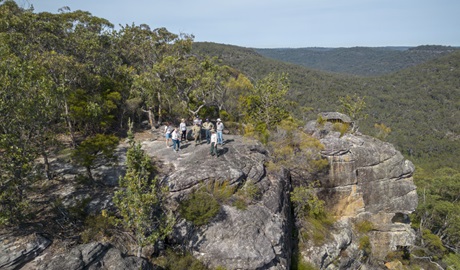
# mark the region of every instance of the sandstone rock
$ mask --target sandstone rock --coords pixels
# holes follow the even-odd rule
[[[320,126],[313,120],[306,125],[306,130],[318,138],[325,146],[321,153],[329,161],[330,167],[329,174],[320,179],[321,187],[318,191],[319,196],[326,201],[327,208],[339,221],[354,224],[367,220],[374,224],[374,229],[368,234],[374,258],[383,260],[388,253],[395,250],[399,247],[410,246],[415,242],[415,233],[410,227],[410,221],[407,215],[415,210],[417,203],[416,187],[413,182],[414,165],[403,157],[391,144],[360,134],[346,134],[342,136],[332,131],[331,127],[324,125]],[[329,264],[338,255],[338,250],[347,251],[356,255],[356,250],[359,236],[354,235],[348,246],[338,247],[335,240],[330,240],[323,246],[328,247],[328,255],[310,251],[304,251],[303,254],[323,269],[338,269]]]

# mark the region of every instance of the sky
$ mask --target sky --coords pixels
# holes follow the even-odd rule
[[[431,45],[460,46],[460,0],[233,0],[229,1],[209,0],[15,0],[20,6],[27,8],[33,5],[35,12],[45,12],[57,13],[60,8],[68,6],[71,11],[81,10],[90,12],[94,16],[108,19],[118,30],[121,26],[147,24],[152,29],[163,27],[175,34],[189,34],[194,36],[194,40],[198,42],[205,41],[254,48],[292,48],[315,47],[353,47],[408,46]]]

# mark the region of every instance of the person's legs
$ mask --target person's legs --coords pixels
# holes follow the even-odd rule
[[[182,133],[181,140],[187,141],[186,140],[186,130],[183,130]]]
[[[208,129],[206,129],[206,140],[208,144],[210,143],[211,131]]]
[[[213,154],[211,154],[216,156],[217,158],[218,156],[217,143],[214,143],[213,141],[212,146],[213,144],[212,150],[213,148]]]
[[[211,156],[214,156],[214,150],[215,144],[213,143],[211,143],[211,151],[210,152]]]
[[[222,145],[223,141],[223,136],[222,131],[217,131],[217,143],[221,145]]]
[[[173,151],[175,151],[176,150],[177,140],[172,139],[174,140],[172,140],[173,144]]]

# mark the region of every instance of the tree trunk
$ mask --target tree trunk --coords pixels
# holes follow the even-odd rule
[[[155,128],[155,122],[154,115],[152,111],[152,108],[148,108],[147,110],[141,110],[144,112],[148,114],[149,121],[150,127],[151,125],[151,130],[154,130]]]
[[[161,100],[161,96],[160,92],[157,93],[158,99],[158,123],[161,124],[162,122],[162,114],[161,112],[162,108],[161,104],[162,104]]]
[[[88,178],[90,179],[88,180],[94,181],[94,178],[93,178],[90,166],[87,166],[86,169]]]
[[[68,127],[69,132],[71,139],[71,144],[72,148],[75,148],[76,146],[76,141],[74,133],[72,124],[70,119],[68,105],[66,100],[64,101],[65,111],[65,117]]]
[[[49,160],[47,155],[45,151],[43,151],[42,154],[44,160],[44,164],[45,168],[44,168],[46,176],[48,180],[51,180],[52,176],[51,174]]]

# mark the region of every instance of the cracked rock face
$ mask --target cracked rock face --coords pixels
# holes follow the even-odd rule
[[[230,185],[239,186],[249,180],[257,185],[262,192],[261,199],[248,206],[246,210],[240,210],[233,206],[226,204],[222,205],[218,216],[208,224],[201,227],[195,227],[187,222],[183,221],[176,226],[172,241],[184,244],[192,251],[193,255],[212,268],[220,266],[226,269],[288,269],[290,262],[290,211],[288,199],[289,183],[287,174],[277,175],[267,174],[264,165],[267,158],[266,152],[258,142],[238,136],[224,135],[225,144],[218,147],[219,158],[210,156],[210,146],[205,143],[195,146],[193,142],[182,144],[181,149],[178,153],[166,147],[164,141],[143,142],[143,148],[148,154],[159,158],[174,168],[165,180],[169,185],[172,198],[179,200],[183,198],[198,186],[209,181],[228,181]]]
[[[389,252],[394,251],[399,247],[411,246],[415,240],[415,235],[410,226],[408,215],[414,211],[418,202],[416,191],[412,176],[414,171],[414,165],[403,157],[392,145],[369,136],[348,134],[341,136],[338,132],[334,132],[326,126],[320,127],[313,121],[308,123],[306,129],[321,141],[325,147],[321,154],[328,159],[330,166],[329,173],[320,180],[322,187],[318,195],[326,201],[328,210],[341,221],[350,223],[350,226],[364,220],[371,221],[375,229],[368,234],[372,248],[373,256],[383,260]],[[323,262],[332,252],[325,254],[318,250],[305,255],[315,261],[322,261],[314,258],[321,257]],[[356,246],[359,239],[352,239],[347,250],[356,250]],[[341,247],[343,251],[347,248]]]

